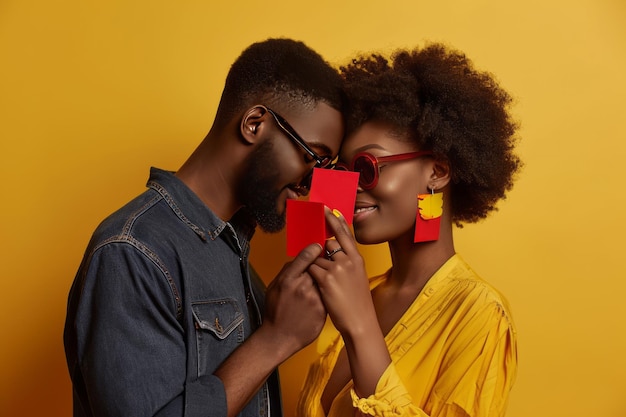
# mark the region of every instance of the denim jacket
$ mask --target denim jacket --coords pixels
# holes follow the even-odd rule
[[[74,416],[186,416],[226,416],[226,401],[223,383],[212,373],[260,324],[264,295],[264,284],[248,266],[249,243],[256,225],[239,212],[230,222],[224,222],[206,207],[199,198],[172,173],[152,168],[148,184],[149,189],[103,221],[94,233],[70,291],[64,336],[67,363],[73,384]],[[274,417],[283,415],[276,371],[240,414],[244,417]]]

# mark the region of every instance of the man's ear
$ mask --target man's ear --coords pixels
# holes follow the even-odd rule
[[[431,175],[428,184],[428,188],[434,190],[440,190],[445,187],[449,184],[450,180],[451,171],[449,162],[447,160],[439,159],[434,159],[433,162]]]
[[[266,108],[261,105],[256,105],[246,110],[241,120],[240,129],[241,135],[246,143],[251,145],[257,143],[260,139],[260,134],[263,127],[263,123],[266,119],[268,113]]]

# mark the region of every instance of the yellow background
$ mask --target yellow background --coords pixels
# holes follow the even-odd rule
[[[625,111],[626,105],[626,3],[622,0],[490,0],[322,1],[302,3],[291,0],[258,1],[142,0],[88,1],[1,0],[0,7],[0,267],[1,275],[0,416],[68,416],[71,409],[71,392],[62,349],[62,331],[67,293],[91,232],[102,218],[143,190],[150,165],[176,170],[209,129],[227,68],[246,45],[270,36],[287,36],[303,40],[336,65],[344,62],[357,52],[411,46],[430,40],[445,42],[465,51],[479,68],[492,71],[517,100],[515,111],[523,126],[519,151],[526,165],[512,193],[489,220],[456,232],[457,249],[481,274],[508,295],[519,329],[519,375],[510,400],[509,417],[544,416],[626,416],[626,289],[624,264],[626,143]],[[284,235],[258,235],[253,240],[253,261],[268,280],[284,261]],[[286,409],[290,411],[313,349],[306,350],[282,366]],[[364,248],[370,273],[380,272],[389,265],[385,247]]]

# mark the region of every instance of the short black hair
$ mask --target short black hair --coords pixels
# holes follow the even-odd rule
[[[395,133],[414,142],[419,150],[431,150],[438,157],[447,161],[451,168],[451,194],[452,220],[459,226],[485,218],[512,187],[515,175],[523,164],[513,151],[517,140],[518,123],[513,120],[509,110],[513,98],[498,83],[493,75],[475,69],[471,61],[462,53],[439,43],[431,43],[422,48],[395,51],[390,58],[391,62],[380,54],[375,53],[354,59],[349,65],[340,68],[348,100],[347,117],[347,134],[353,132],[368,121],[384,122],[393,126]]]
[[[337,70],[330,65],[316,52],[302,42],[284,38],[271,38],[264,41],[255,43],[245,49],[231,67],[227,76],[216,120],[223,123],[252,105],[261,103],[270,105],[279,101],[286,106],[298,105],[312,108],[321,101],[340,111],[343,111],[344,99],[342,91],[342,81]]]

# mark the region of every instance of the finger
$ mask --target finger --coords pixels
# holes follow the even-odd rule
[[[299,275],[305,272],[308,267],[319,257],[323,250],[323,248],[318,243],[314,243],[309,245],[302,250],[293,260],[287,268],[290,272]]]
[[[328,259],[324,257],[318,257],[311,265],[308,270],[310,274],[311,271],[311,267],[316,266],[317,266],[316,272],[317,271],[321,270],[326,271],[331,268],[333,264],[332,260]]]
[[[348,255],[357,251],[355,242],[349,227],[343,216],[336,216],[333,211],[326,207],[325,210],[325,216],[327,224],[331,229],[335,235],[336,240]]]
[[[346,235],[351,237],[352,235],[350,228],[345,219],[343,215],[337,210],[332,210],[325,206],[325,214],[326,220],[336,236]]]
[[[341,247],[339,242],[337,241],[335,237],[331,237],[333,238],[326,239],[324,247],[326,252],[330,252]]]
[[[330,240],[327,240],[325,246],[326,250],[325,251],[325,258],[335,262],[335,257],[342,256],[346,256],[344,249],[340,245],[338,241],[334,239]]]
[[[323,285],[323,281],[325,277],[328,268],[323,265],[324,263],[328,263],[332,262],[323,258],[320,258],[310,265],[308,269],[309,275],[311,276],[318,286]]]

